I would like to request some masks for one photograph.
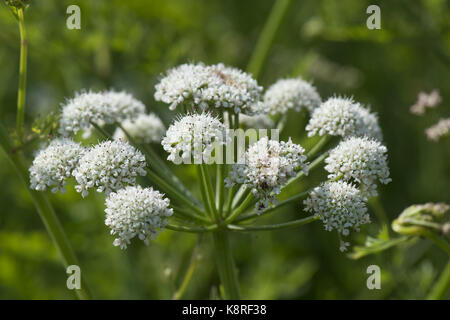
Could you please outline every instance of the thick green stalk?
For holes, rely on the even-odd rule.
[[[446,294],[450,288],[450,261],[449,261],[446,266],[438,280],[433,287],[428,297],[426,298],[429,300],[438,300],[444,298]]]
[[[324,135],[310,150],[307,154],[308,159],[315,155],[316,153],[322,149],[324,145],[325,145],[330,141],[331,137],[327,135]]]
[[[221,283],[223,287],[224,299],[240,299],[239,286],[236,273],[236,269],[232,253],[231,246],[229,242],[229,233],[225,230],[220,230],[212,233],[213,238],[214,252],[216,258],[216,262]]]
[[[267,58],[270,48],[279,29],[283,19],[285,16],[291,3],[291,0],[277,0],[273,6],[270,13],[269,17],[266,22],[262,32],[259,38],[255,49],[248,65],[247,71],[253,74],[255,78],[258,78],[264,64]]]
[[[24,158],[20,152],[12,153],[12,145],[9,139],[7,131],[1,124],[0,127],[0,142],[2,149],[10,162],[13,166],[18,174],[31,198],[52,240],[63,260],[63,263],[66,268],[70,265],[79,265],[78,261],[65,233],[60,223],[48,198],[45,193],[32,190],[29,187],[29,177],[27,167]],[[90,294],[88,288],[82,276],[82,284],[80,290],[74,290],[80,299],[90,299]]]
[[[26,82],[27,64],[27,42],[25,26],[24,21],[24,13],[22,8],[17,10],[17,16],[19,24],[20,36],[20,55],[19,78],[19,85],[17,103],[17,118],[16,129],[19,140],[22,140],[23,134],[23,126],[25,111]]]

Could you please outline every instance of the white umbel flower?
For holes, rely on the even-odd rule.
[[[170,105],[169,109],[173,110],[180,105],[184,105],[190,107],[198,107],[203,110],[210,109],[210,110],[218,108],[231,110],[236,113],[252,114],[261,108],[261,103],[262,87],[258,85],[257,81],[248,74],[236,68],[230,67],[220,64],[209,66],[201,64],[184,64],[167,71],[167,73],[155,87],[156,90],[154,96],[156,101],[161,101]]]
[[[378,126],[375,126],[376,118],[370,117],[367,109],[363,108],[359,103],[355,102],[350,98],[332,97],[323,103],[317,108],[314,111],[309,122],[306,127],[309,136],[313,136],[317,134],[321,136],[328,134],[334,136],[348,137],[353,136],[366,136],[378,139],[380,138],[380,131]]]
[[[36,190],[43,191],[50,187],[52,192],[56,192],[59,190],[64,193],[65,191],[66,179],[71,176],[73,171],[84,152],[84,148],[78,143],[68,138],[58,138],[51,141],[47,147],[38,152],[29,170],[30,174],[30,188]]]
[[[292,109],[298,112],[303,108],[306,108],[310,113],[321,104],[321,99],[315,87],[308,82],[299,77],[298,78],[286,79],[281,79],[279,80],[268,88],[264,95],[264,105],[265,111],[273,115],[286,113],[288,109]]]
[[[194,158],[194,163],[198,164],[204,162],[209,163],[212,158],[212,152],[217,145],[221,146],[227,142],[226,135],[226,128],[218,119],[208,114],[197,114],[187,115],[174,122],[168,129],[165,136],[162,140],[162,145],[165,151],[169,152],[168,160],[177,164],[184,163],[191,163],[191,159]]]
[[[143,103],[135,99],[132,95],[125,92],[108,91],[100,92],[89,92],[76,93],[74,98],[68,100],[62,107],[61,116],[59,122],[59,130],[60,134],[67,136],[71,134],[75,134],[80,130],[86,131],[84,137],[88,137],[93,128],[91,122],[103,127],[105,123],[110,124],[116,122],[121,122],[127,119],[134,119],[140,114],[145,112],[145,107]]]
[[[134,120],[124,120],[121,124],[128,134],[139,143],[151,143],[160,142],[166,130],[164,125],[159,117],[152,113],[148,114],[141,114]],[[117,128],[114,134],[114,139],[119,140],[128,140],[126,135],[121,128]]]
[[[113,191],[118,190],[128,185],[135,185],[137,175],[146,176],[145,167],[146,163],[144,155],[138,150],[125,141],[106,141],[96,145],[86,152],[79,161],[78,166],[74,171],[73,174],[78,184],[75,188],[84,197],[88,194],[88,188],[95,188],[99,192],[104,192],[108,194]]]
[[[256,205],[256,209],[260,212],[272,204],[276,203],[276,196],[280,193],[281,189],[287,182],[289,178],[294,176],[301,170],[308,174],[308,168],[303,148],[299,145],[295,144],[290,140],[287,142],[270,140],[265,136],[251,146],[250,146],[244,155],[244,159],[237,164],[234,164],[228,178],[225,181],[228,188],[236,184],[243,184],[250,188],[257,201]]]
[[[350,230],[359,231],[359,227],[364,224],[370,223],[370,218],[367,212],[366,203],[367,200],[355,186],[343,181],[327,182],[315,188],[311,191],[308,198],[304,200],[305,210],[313,213],[320,218],[324,225],[326,231],[336,230],[339,235],[345,236],[349,235]],[[348,244],[341,240],[340,250],[345,251]]]
[[[377,196],[377,180],[381,183],[386,184],[391,181],[387,158],[387,148],[377,141],[364,137],[352,137],[342,142],[330,152],[329,156],[325,160],[326,164],[325,168],[329,173],[328,178],[332,179],[341,178],[346,181],[355,182],[361,186],[362,191],[368,195],[373,196]]]
[[[173,213],[173,209],[169,208],[170,202],[168,198],[164,198],[163,194],[151,188],[143,188],[139,186],[129,186],[116,192],[110,193],[105,202],[106,206],[105,212],[106,214],[105,224],[111,229],[111,234],[115,236],[114,246],[118,246],[122,249],[126,249],[132,239],[137,236],[141,240],[148,246],[149,240],[153,239],[159,234],[159,230],[163,230],[168,223],[168,219]]]

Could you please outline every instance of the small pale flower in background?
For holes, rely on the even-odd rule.
[[[240,114],[239,117],[239,123],[244,127],[250,129],[269,129],[274,127],[275,125],[274,121],[271,119],[269,115],[265,114],[258,114],[250,116],[244,114]],[[228,114],[226,111],[224,114],[224,125],[229,128]]]
[[[369,111],[350,98],[332,97],[327,100],[314,110],[310,120],[306,127],[309,137],[316,135],[322,136],[326,134],[334,136],[348,137],[353,136],[366,136],[379,139],[381,131],[377,123],[377,117],[373,114],[371,115]]]
[[[366,203],[367,200],[355,186],[343,181],[326,182],[315,188],[310,193],[308,198],[304,200],[305,210],[318,216],[323,223],[326,231],[336,230],[340,236],[349,236],[350,230],[359,231],[360,226],[364,224],[370,223],[370,218],[367,212]],[[341,241],[340,249],[345,250],[348,244]]]
[[[299,77],[298,78],[286,79],[282,79],[271,85],[265,93],[263,102],[265,111],[273,115],[280,114],[285,114],[290,108],[298,112],[303,108],[306,108],[310,113],[321,104],[321,98],[315,87],[308,82]]]
[[[134,120],[130,120],[128,119],[122,122],[121,124],[128,134],[139,143],[159,143],[161,140],[166,130],[164,125],[159,117],[152,113],[148,114],[141,114]],[[127,136],[122,130],[121,128],[117,128],[114,134],[114,139],[119,140],[117,139],[127,140]]]
[[[292,143],[290,139],[288,142],[270,140],[265,136],[257,142],[250,146],[244,155],[243,164],[234,164],[228,178],[225,181],[228,188],[236,184],[243,184],[250,188],[257,201],[256,208],[260,212],[272,204],[276,203],[276,195],[280,194],[281,189],[287,182],[289,178],[295,176],[301,169],[305,174],[309,173],[303,148],[299,145]]]
[[[140,175],[142,176],[146,175],[145,167],[146,163],[144,155],[138,150],[125,141],[106,141],[98,144],[89,149],[81,158],[73,174],[78,184],[75,188],[84,197],[88,194],[88,188],[95,188],[99,192],[104,192],[108,194],[129,185],[134,185],[136,181],[136,177]]]
[[[169,127],[161,143],[165,151],[169,153],[168,160],[178,164],[182,162],[189,163],[193,157],[195,164],[211,161],[211,154],[217,144],[222,145],[226,143],[226,128],[218,119],[206,113],[183,116]]]
[[[68,138],[59,138],[52,140],[46,148],[39,151],[34,160],[32,165],[29,169],[30,175],[30,185],[31,189],[43,191],[50,187],[52,192],[56,192],[59,190],[64,193],[65,191],[66,179],[72,176],[72,172],[77,165],[80,158],[83,154],[85,150],[80,144]]]
[[[361,186],[361,190],[368,195],[373,196],[377,196],[377,181],[387,185],[391,180],[387,160],[387,148],[377,141],[364,137],[351,137],[344,141],[340,142],[338,146],[333,149],[325,160],[326,165],[325,170],[329,172],[328,178],[332,179],[341,178],[346,181],[355,182]]]
[[[170,104],[169,108],[173,110],[178,106],[197,107],[204,111],[212,111],[213,109],[230,110],[235,113],[253,114],[261,109],[262,87],[258,85],[257,81],[248,74],[236,68],[226,66],[222,64],[207,66],[201,63],[196,65],[192,64],[184,64],[169,70],[161,80],[155,87],[155,100]]]
[[[140,114],[145,113],[145,107],[143,103],[135,99],[132,95],[125,92],[108,91],[100,92],[89,92],[76,93],[74,98],[68,99],[66,103],[62,106],[61,116],[59,122],[59,133],[65,136],[72,134],[76,134],[79,130],[85,130],[84,138],[88,137],[92,130],[92,122],[102,127],[105,123],[110,124],[116,122],[121,122],[127,119],[134,119]]]
[[[118,246],[122,249],[126,249],[132,238],[137,237],[147,245],[149,244],[149,240],[153,239],[159,234],[159,230],[163,230],[168,223],[168,219],[173,213],[173,209],[169,208],[170,200],[159,192],[150,188],[143,188],[139,186],[129,186],[116,192],[110,193],[105,202],[106,206],[105,212],[106,214],[105,224],[111,229],[111,234],[115,236],[114,246]]]
[[[441,119],[434,125],[430,127],[425,130],[425,133],[428,139],[432,141],[438,141],[442,138],[450,134],[450,118],[445,118],[447,119]]]
[[[442,100],[441,96],[440,95],[439,90],[435,89],[430,93],[428,94],[424,92],[419,93],[417,102],[410,108],[410,112],[419,116],[424,114],[427,108],[433,108],[437,106]]]

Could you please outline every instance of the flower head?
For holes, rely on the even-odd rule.
[[[208,114],[197,114],[187,115],[174,122],[168,129],[165,136],[162,140],[162,145],[165,151],[169,152],[168,160],[178,164],[182,161],[190,163],[192,156],[195,163],[209,162],[212,158],[212,152],[217,144],[222,145],[226,143],[226,128],[218,119]]]
[[[38,153],[29,169],[30,175],[30,187],[36,190],[43,191],[47,189],[47,187],[52,187],[52,192],[56,192],[59,190],[65,192],[66,179],[71,176],[74,169],[85,150],[80,144],[68,138],[58,138],[53,140],[52,140],[48,146],[40,151]]]
[[[127,185],[134,185],[137,176],[146,174],[145,168],[146,162],[143,154],[128,143],[120,140],[118,141],[106,141],[94,146],[84,154],[79,161],[77,168],[72,172],[78,184],[75,188],[79,192],[81,192],[83,197],[88,194],[88,189],[94,187],[99,192],[104,192],[108,194],[113,191],[120,189]]]
[[[76,93],[74,98],[68,100],[62,107],[62,111],[59,123],[59,130],[60,134],[67,136],[72,133],[76,134],[80,129],[85,131],[85,137],[89,136],[92,127],[92,123],[102,126],[106,123],[122,122],[127,119],[134,119],[140,114],[145,112],[145,106],[131,95],[125,92],[106,91],[104,92],[89,92]]]
[[[145,143],[160,142],[166,130],[164,125],[159,117],[152,113],[148,114],[141,114],[134,120],[130,120],[128,119],[122,122],[121,124],[128,134],[139,143]],[[122,130],[121,128],[117,128],[114,134],[114,139],[118,139],[127,140],[127,136]]]
[[[203,110],[220,108],[230,110],[236,113],[240,113],[253,114],[261,105],[260,101],[261,97],[262,87],[248,74],[238,69],[226,66],[222,64],[208,66],[201,64],[184,64],[169,70],[167,73],[155,87],[155,100],[170,104],[170,109],[173,110],[179,105],[199,107]]]
[[[359,226],[370,223],[370,218],[366,206],[366,199],[356,187],[344,181],[339,181],[335,182],[326,182],[315,188],[311,191],[308,198],[304,200],[305,210],[314,213],[324,224],[325,229],[328,231],[336,230],[341,235],[345,236],[349,235],[351,229],[359,232]],[[348,243],[341,240],[341,251],[345,250]]]
[[[259,212],[276,202],[276,196],[280,193],[281,189],[287,182],[289,178],[294,176],[301,170],[308,174],[305,154],[304,149],[299,145],[292,143],[290,139],[288,142],[278,142],[264,137],[248,148],[241,163],[234,164],[229,176],[225,181],[228,188],[236,184],[243,184],[250,188],[253,194],[258,200],[256,207]]]
[[[376,122],[377,119],[375,115],[369,113],[367,109],[363,108],[360,104],[355,102],[350,98],[333,97],[322,103],[320,107],[316,108],[313,113],[309,122],[306,127],[309,136],[313,136],[317,134],[321,136],[327,134],[334,136],[340,136],[344,137],[355,136],[366,136],[376,138],[376,139],[380,137],[380,131]]]
[[[170,201],[159,192],[150,188],[143,188],[139,186],[129,186],[116,192],[110,193],[106,200],[106,207],[105,211],[106,215],[105,223],[111,230],[111,234],[117,237],[113,242],[114,246],[120,246],[121,249],[126,249],[132,238],[137,237],[147,245],[150,239],[154,239],[159,233],[158,229],[163,230],[168,223],[168,219],[173,213],[173,209],[169,208]]]
[[[289,108],[299,112],[302,108],[306,108],[310,113],[321,104],[321,99],[315,87],[310,84],[309,82],[305,81],[299,77],[300,78],[286,79],[281,79],[269,87],[264,96],[264,105],[265,111],[275,115],[276,114],[285,114]]]
[[[341,177],[346,181],[353,181],[357,183],[361,186],[363,192],[373,196],[377,195],[377,190],[376,181],[386,184],[391,181],[387,160],[387,148],[377,141],[365,137],[361,138],[357,137],[351,137],[341,143],[331,151],[329,156],[325,160],[326,164],[325,169],[330,173],[327,178],[334,179]]]

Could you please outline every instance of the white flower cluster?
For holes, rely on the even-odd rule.
[[[72,172],[77,165],[80,158],[84,152],[84,148],[78,143],[68,138],[58,138],[51,141],[47,147],[38,152],[29,170],[30,174],[30,188],[40,191],[44,191],[48,187],[52,187],[51,191],[56,192],[59,190],[64,193],[65,191],[66,179],[72,175]]]
[[[439,120],[436,124],[426,129],[425,132],[428,139],[432,141],[438,141],[445,136],[447,136],[450,132],[450,118],[446,118],[445,120],[444,118]]]
[[[134,120],[130,120],[128,119],[122,122],[121,124],[128,134],[139,143],[145,143],[160,142],[166,130],[164,125],[159,117],[152,113],[148,114],[141,114]],[[119,140],[128,140],[126,135],[121,128],[117,128],[114,134],[114,139]]]
[[[139,186],[129,186],[116,192],[110,193],[105,202],[106,206],[105,212],[106,214],[105,224],[111,229],[111,234],[117,237],[113,242],[114,246],[120,246],[121,249],[126,249],[129,244],[131,239],[137,236],[141,240],[148,246],[150,239],[154,239],[159,233],[158,229],[164,230],[164,228],[168,223],[168,219],[173,213],[173,209],[169,208],[170,202],[168,198],[164,198],[161,193],[150,188],[143,188]]]
[[[264,105],[265,111],[273,115],[286,113],[288,109],[294,109],[295,111],[299,111],[303,108],[307,108],[310,113],[321,104],[321,98],[315,87],[310,84],[309,82],[305,81],[299,77],[300,78],[284,79],[279,80],[269,87],[264,96]]]
[[[59,133],[67,137],[72,133],[76,134],[80,130],[85,130],[85,137],[89,136],[92,127],[92,123],[102,126],[106,123],[122,122],[127,119],[133,119],[145,112],[145,107],[143,103],[135,99],[132,95],[125,92],[106,91],[102,92],[89,92],[76,93],[74,98],[68,100],[62,107],[62,111],[59,123]]]
[[[341,178],[346,181],[359,183],[364,194],[371,196],[377,196],[377,187],[376,182],[379,181],[385,185],[391,181],[387,160],[387,148],[377,141],[364,137],[352,137],[342,142],[330,152],[329,156],[325,160],[326,164],[325,168],[329,173],[328,178],[332,179]]]
[[[367,199],[363,196],[359,190],[351,184],[343,181],[327,182],[315,188],[310,193],[308,198],[304,200],[305,210],[313,213],[320,218],[323,223],[326,230],[331,232],[334,228],[341,235],[345,236],[349,235],[351,229],[359,232],[359,226],[370,223],[370,218],[366,206]],[[340,251],[345,251],[348,243],[341,241]]]
[[[261,108],[262,87],[258,85],[257,81],[248,74],[238,69],[220,64],[209,66],[201,64],[184,64],[172,69],[168,70],[167,73],[155,87],[156,90],[154,96],[157,101],[161,101],[170,105],[169,109],[173,110],[179,105],[183,105],[191,107],[199,107],[203,110],[219,108],[224,109],[230,109],[236,113],[252,114]]]
[[[88,194],[88,189],[94,187],[99,192],[104,192],[108,195],[110,192],[121,189],[127,185],[134,185],[138,175],[146,175],[145,167],[146,163],[144,155],[128,143],[123,141],[105,141],[94,146],[85,153],[80,159],[77,166],[73,172],[73,174],[78,184],[75,188],[84,197]]]
[[[224,181],[229,189],[235,184],[243,184],[251,188],[253,194],[257,200],[256,209],[260,212],[272,204],[276,203],[276,196],[280,193],[281,189],[287,182],[289,178],[295,176],[299,170],[303,170],[307,175],[308,169],[303,148],[299,145],[292,143],[290,139],[288,142],[279,142],[263,137],[257,142],[250,146],[244,155],[244,159],[237,164],[234,164],[228,178]]]
[[[376,115],[372,114],[358,103],[349,98],[333,97],[330,98],[313,111],[312,117],[306,127],[309,136],[313,136],[317,134],[321,136],[326,134],[345,137],[356,136],[367,136],[376,139],[381,139],[381,131],[378,125]]]
[[[227,142],[225,126],[216,118],[207,113],[187,115],[174,122],[168,129],[165,136],[161,141],[163,147],[169,154],[167,159],[177,164],[184,163],[189,163],[193,157],[195,163],[210,162],[212,158],[212,152],[217,145],[223,145]]]

